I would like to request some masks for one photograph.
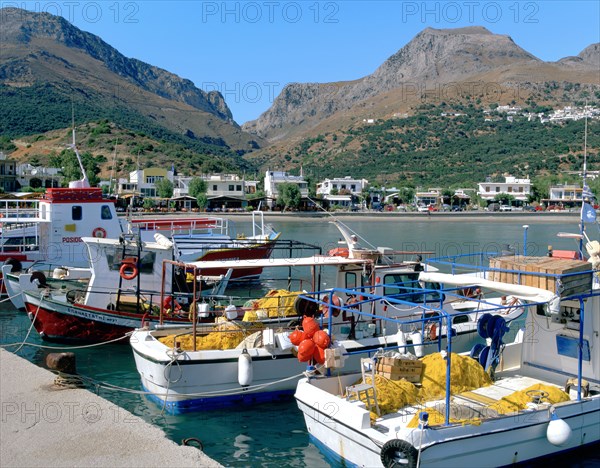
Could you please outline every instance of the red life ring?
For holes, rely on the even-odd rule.
[[[333,312],[333,316],[336,317],[339,315],[340,311],[339,307],[341,307],[341,300],[336,294],[332,295],[332,304],[336,307]],[[329,309],[329,296],[327,295],[323,297],[323,302],[325,302],[326,303],[321,306],[322,313],[324,317],[328,317]]]
[[[119,271],[121,278],[128,280],[132,280],[136,278],[138,274],[138,269],[136,265],[135,261],[131,261],[132,259],[124,259]],[[127,262],[126,260],[131,260]]]
[[[101,227],[98,227],[94,229],[92,233],[92,236],[96,238],[106,238],[106,236],[107,234],[105,229]]]
[[[427,328],[427,335],[429,339],[433,341],[437,339],[438,338],[437,331],[437,325],[434,323],[430,323]]]

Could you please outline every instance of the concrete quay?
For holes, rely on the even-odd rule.
[[[63,388],[54,385],[55,374],[0,348],[0,399],[1,413],[0,436],[0,464],[1,468],[16,467],[181,467],[222,467],[195,447],[179,445],[167,438],[162,430],[104,399],[84,389]]]

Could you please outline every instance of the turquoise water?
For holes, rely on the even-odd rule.
[[[329,466],[328,461],[309,440],[301,414],[293,401],[249,407],[174,416],[162,413],[160,407],[148,401],[143,395],[121,391],[111,391],[99,386],[92,390],[117,405],[164,429],[170,439],[180,443],[183,438],[194,437],[202,441],[206,453],[226,466],[301,467],[314,467]],[[434,251],[436,255],[452,255],[482,250],[502,251],[509,245],[517,250],[522,250],[524,238],[523,222],[509,219],[495,220],[440,220],[431,218],[423,221],[410,219],[377,221],[353,219],[345,223],[376,246],[385,246],[398,250],[413,250]],[[75,350],[79,373],[92,379],[136,391],[140,391],[140,384],[129,345],[112,345],[97,348]],[[278,219],[272,221],[285,239],[294,239],[321,245],[324,251],[338,246],[339,233],[333,225],[322,219]],[[575,223],[554,222],[543,220],[532,222],[528,219],[528,254],[546,254],[548,244],[557,249],[575,249],[575,240],[556,238],[558,232],[578,232]],[[5,343],[21,342],[25,337],[31,324],[24,313],[16,311],[4,302],[0,307],[0,342]],[[600,465],[600,457],[597,447],[563,457],[554,457],[551,464],[569,467],[591,467]],[[18,354],[39,365],[45,361],[46,354],[53,351],[25,346]],[[44,344],[34,331],[27,340],[32,343]],[[238,223],[238,232],[250,231],[249,223]],[[547,466],[547,462],[541,462],[533,466]]]

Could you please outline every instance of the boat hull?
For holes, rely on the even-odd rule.
[[[158,317],[143,314],[104,310],[85,306],[53,301],[46,298],[39,299],[28,294],[25,304],[25,308],[37,332],[46,340],[50,341],[88,343],[100,343],[125,338],[127,334],[138,328],[142,327],[143,323],[152,327],[158,323]],[[186,318],[168,320],[167,325],[185,325],[190,323]]]
[[[252,348],[247,350],[252,358],[253,380],[250,387],[244,388],[238,383],[238,360],[242,349],[186,352],[171,360],[171,349],[161,344],[154,338],[147,338],[152,332],[140,330],[132,334],[131,343],[137,369],[141,377],[142,385],[154,395],[150,398],[173,413],[202,410],[210,410],[242,403],[252,403],[278,400],[283,397],[292,395],[303,373],[307,368],[306,364],[298,361],[291,349],[271,348]],[[397,345],[395,334],[386,337],[366,338],[359,340],[341,340],[341,344],[348,353],[357,352],[348,356],[344,364],[344,371],[359,370],[360,358],[386,347],[393,348]],[[471,331],[453,338],[453,345],[464,351],[469,350],[478,338],[476,331]],[[438,342],[429,341],[422,344],[424,354],[438,351]]]
[[[418,450],[421,440],[423,444],[420,455],[420,465],[431,467],[492,467],[512,465],[579,448],[600,441],[600,396],[579,402],[573,401],[556,407],[556,414],[571,427],[572,433],[567,443],[561,446],[551,445],[546,436],[550,414],[547,409],[502,417],[484,422],[480,425],[465,425],[440,426],[424,429],[422,437],[419,428],[408,432],[404,429],[398,433],[399,438],[406,441]],[[297,405],[303,413],[306,426],[311,438],[318,441],[330,458],[340,460],[349,465],[370,467],[383,466],[381,454],[383,443],[394,438],[393,434],[386,440],[376,436],[377,431],[361,423],[360,414],[353,418],[351,403],[333,397],[326,392],[313,392],[308,383],[301,381],[296,392]],[[342,412],[346,413],[342,420],[339,416]]]

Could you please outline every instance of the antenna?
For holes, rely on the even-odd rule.
[[[72,144],[68,146],[74,150],[82,173],[82,180],[72,181],[69,184],[69,188],[89,188],[90,186],[89,180],[88,180],[85,169],[82,163],[81,157],[77,148],[76,143],[75,128],[74,111],[74,107],[72,102]]]

